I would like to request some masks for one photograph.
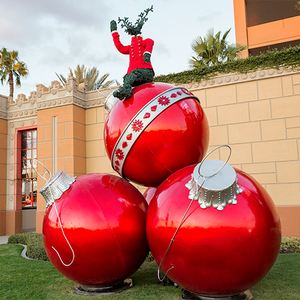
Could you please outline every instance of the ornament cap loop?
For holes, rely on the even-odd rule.
[[[41,188],[39,192],[44,198],[46,202],[46,206],[48,207],[52,205],[55,201],[56,200],[60,199],[60,198],[65,191],[68,190],[71,185],[76,179],[76,177],[72,177],[66,174],[62,171],[59,171],[58,173],[48,180],[46,184]]]

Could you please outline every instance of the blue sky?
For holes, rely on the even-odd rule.
[[[141,31],[144,38],[152,38],[155,42],[152,57],[152,64],[156,75],[174,73],[189,69],[189,60],[193,54],[190,43],[198,36],[204,37],[208,29],[212,28],[223,33],[228,29],[232,28],[228,39],[230,43],[235,43],[233,0],[216,0],[210,1],[196,0],[117,0],[113,1],[95,0],[76,1],[72,0],[0,0],[0,48],[5,47],[9,50],[18,50],[19,58],[26,63],[29,70],[29,76],[22,79],[22,86],[16,88],[14,97],[21,93],[28,97],[31,91],[36,91],[36,84],[42,83],[46,86],[50,86],[52,80],[58,80],[54,72],[68,76],[70,66],[73,70],[78,64],[83,64],[88,67],[97,67],[101,74],[110,73],[109,79],[117,79],[120,83],[128,68],[128,57],[119,53],[114,46],[110,33],[110,21],[113,19],[117,21],[118,17],[129,17],[130,22],[135,23],[139,13],[153,5],[154,11],[149,13],[148,20]],[[118,25],[121,42],[125,45],[130,44],[130,36]],[[0,94],[9,95],[9,85],[0,85]]]

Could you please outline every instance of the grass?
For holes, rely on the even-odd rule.
[[[67,279],[56,270],[50,262],[27,260],[21,257],[20,254],[23,248],[21,245],[10,244],[0,245],[0,299],[25,299],[88,299],[87,296],[73,294],[75,283]],[[250,289],[251,292],[256,300],[300,300],[300,253],[292,253],[290,254],[280,254],[274,266],[266,277],[258,284]],[[171,286],[164,286],[159,284],[156,276],[157,272],[157,266],[155,262],[145,262],[137,272],[131,276],[134,283],[134,287],[118,294],[107,296],[94,296],[93,299],[116,300],[161,300],[181,300],[181,289]]]

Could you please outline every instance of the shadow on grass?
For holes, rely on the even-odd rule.
[[[88,299],[87,296],[73,294],[75,283],[67,279],[56,270],[50,262],[26,260],[20,256],[23,247],[20,245],[0,245],[0,299],[7,299]],[[256,300],[300,300],[300,254],[280,254],[274,266],[267,276],[258,284],[250,289],[251,292]],[[107,296],[94,296],[93,299],[118,300],[181,300],[181,289],[171,286],[164,286],[158,283],[157,276],[157,264],[154,262],[145,262],[131,277],[135,286],[118,294]]]

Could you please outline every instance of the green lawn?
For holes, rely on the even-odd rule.
[[[9,244],[11,245],[0,245],[0,299],[52,299],[88,299],[88,296],[72,294],[76,284],[69,280],[62,275],[54,268],[50,262],[28,260],[21,257],[20,254],[23,248],[21,245]],[[293,254],[280,254],[274,266],[267,276],[257,285],[249,290],[256,300],[300,300],[300,253]],[[155,262],[145,262],[139,270],[131,276],[134,283],[134,287],[118,294],[107,296],[96,296],[91,299],[109,299],[122,300],[132,299],[143,300],[181,300],[181,289],[171,286],[163,286],[158,284],[157,275],[157,266]]]

